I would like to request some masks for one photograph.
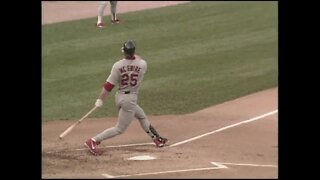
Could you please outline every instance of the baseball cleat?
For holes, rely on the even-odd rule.
[[[111,20],[111,23],[114,24],[119,24],[120,22],[120,20],[118,19],[114,20]]]
[[[105,27],[104,23],[97,23],[97,27],[100,28],[104,28]]]
[[[157,147],[163,147],[168,141],[168,139],[160,137],[159,137],[155,139],[154,138],[154,142]]]
[[[98,148],[97,150],[97,145],[101,144],[99,143],[101,142],[96,142],[91,138],[89,139],[84,143],[85,147],[87,147],[91,153],[92,154],[96,156],[100,155],[102,154],[102,150],[101,152]]]

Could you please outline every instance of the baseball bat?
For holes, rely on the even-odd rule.
[[[91,110],[80,119],[69,127],[62,133],[59,135],[60,140],[69,133],[80,123],[81,123],[81,121],[91,114],[97,107],[98,106],[94,106]]]

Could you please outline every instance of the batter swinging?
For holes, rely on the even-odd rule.
[[[115,127],[110,128],[105,130],[99,134],[89,139],[85,142],[85,146],[89,148],[90,152],[94,155],[101,155],[103,152],[96,148],[102,141],[120,134],[124,132],[130,124],[133,119],[136,118],[139,120],[141,126],[144,130],[152,139],[157,147],[163,147],[168,141],[167,139],[160,136],[148,120],[144,111],[137,103],[139,90],[141,84],[144,76],[147,70],[147,66],[146,61],[142,59],[137,55],[135,54],[135,50],[136,46],[134,41],[130,40],[123,44],[122,51],[124,54],[125,58],[115,63],[112,68],[111,73],[107,79],[103,87],[99,97],[95,102],[95,106],[100,107],[102,106],[104,101],[112,90],[115,85],[119,85],[119,89],[115,96],[115,100],[116,104],[119,109],[118,121]]]

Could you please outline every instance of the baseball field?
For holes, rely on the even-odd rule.
[[[122,23],[115,25],[108,23],[105,29],[95,28],[96,16],[51,23],[43,23],[42,28],[42,178],[175,178],[278,178],[278,120],[277,116],[278,100],[278,2],[188,2],[177,5],[137,11],[123,12],[119,15]],[[154,146],[147,135],[143,132],[138,123],[134,121],[125,133],[102,143],[102,147],[105,151],[102,156],[92,157],[83,147],[84,140],[116,124],[118,112],[114,104],[114,91],[103,107],[95,111],[62,140],[58,139],[59,134],[91,109],[114,63],[122,58],[121,47],[128,38],[137,41],[137,53],[148,62],[148,70],[140,90],[139,103],[144,109],[150,120],[161,133],[171,141],[168,147],[158,149]],[[149,155],[157,158],[149,161],[131,161],[127,159],[138,155]],[[98,6],[97,2],[67,2],[73,4],[90,6],[95,14]],[[119,2],[119,9],[131,8],[128,1]],[[56,5],[60,2],[46,2],[41,5]],[[80,7],[76,10],[81,13]]]

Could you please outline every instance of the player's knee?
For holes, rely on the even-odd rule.
[[[126,128],[122,127],[117,127],[119,126],[115,127],[115,129],[118,134],[123,134],[121,133],[125,132]]]
[[[145,122],[146,121],[146,117],[136,116],[137,119],[141,122]]]

